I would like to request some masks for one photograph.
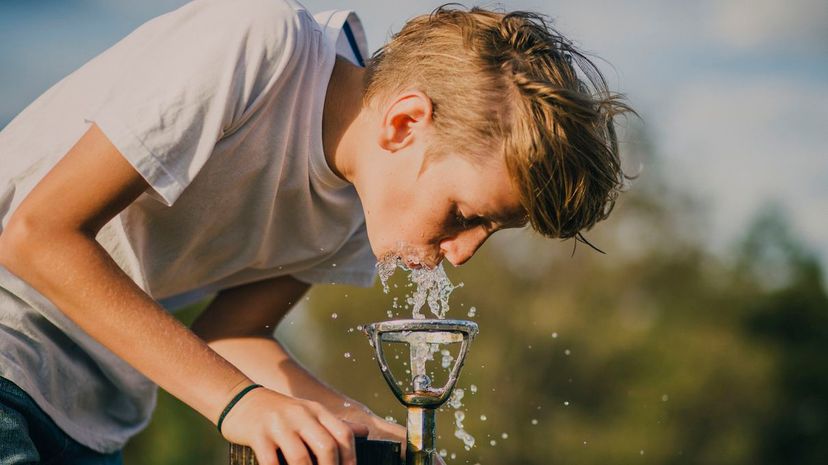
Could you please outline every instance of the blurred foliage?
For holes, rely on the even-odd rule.
[[[783,211],[771,207],[762,212],[729,257],[714,256],[706,251],[703,206],[661,184],[658,173],[649,173],[624,195],[612,217],[589,233],[589,240],[609,253],[604,256],[582,245],[544,240],[526,231],[499,232],[465,267],[447,270],[454,281],[465,283],[452,294],[449,318],[465,318],[472,305],[482,332],[473,345],[458,386],[477,385],[477,393],[465,392],[466,428],[478,440],[469,452],[454,435],[453,414],[445,410],[438,415],[439,447],[448,449],[448,463],[515,464],[732,464],[815,465],[828,463],[828,301],[819,264],[789,230]],[[316,289],[281,325],[276,335],[321,378],[380,413],[404,422],[404,412],[385,384],[359,325],[388,318],[389,309],[402,319],[411,315],[392,307],[392,299],[406,293],[404,276],[398,271],[389,296],[378,285],[368,290],[325,285]],[[210,424],[163,393],[152,425],[126,448],[126,463],[179,464],[226,463],[225,446]]]

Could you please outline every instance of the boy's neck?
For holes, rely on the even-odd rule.
[[[323,111],[322,126],[323,150],[329,167],[339,177],[353,184],[353,167],[356,155],[352,141],[358,131],[356,123],[363,107],[364,76],[365,70],[352,64],[347,60],[337,56],[333,71],[327,89]]]

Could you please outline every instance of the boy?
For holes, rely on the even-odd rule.
[[[371,285],[376,257],[398,257],[411,267],[435,267],[444,258],[456,266],[466,262],[493,231],[525,224],[550,237],[573,238],[607,216],[623,180],[612,119],[629,108],[608,92],[598,70],[537,15],[443,8],[413,20],[369,61],[359,20],[345,11],[312,16],[292,0],[198,0],[144,25],[45,93],[0,132],[0,463],[119,463],[121,446],[148,422],[157,384],[214,422],[227,440],[252,446],[261,464],[274,464],[278,448],[292,465],[310,463],[310,452],[324,465],[354,464],[353,434],[403,439],[402,427],[388,423],[328,387],[297,365],[272,337],[272,329],[313,282]],[[157,302],[181,302],[216,293],[191,330],[177,323]],[[588,80],[576,75],[576,63]]]

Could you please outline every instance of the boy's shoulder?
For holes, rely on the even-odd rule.
[[[300,3],[290,0],[197,0],[189,5],[193,9],[199,10],[224,22],[244,27],[258,24],[271,26],[276,23],[298,23],[313,17]]]
[[[302,5],[292,0],[195,0],[179,9],[157,18],[144,26],[167,37],[177,37],[179,41],[192,44],[200,43],[203,54],[243,53],[257,62],[263,61],[277,63],[301,46],[319,27],[314,18]]]

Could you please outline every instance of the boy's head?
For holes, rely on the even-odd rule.
[[[433,265],[443,257],[455,264],[465,262],[494,230],[528,223],[546,237],[573,238],[608,216],[624,180],[614,128],[614,116],[632,110],[609,90],[598,68],[566,39],[552,29],[542,16],[526,12],[500,13],[475,8],[468,11],[442,7],[429,14],[412,19],[369,62],[366,72],[365,106],[375,109],[379,123],[378,146],[389,156],[367,169],[370,173],[355,183],[362,199],[372,245],[378,256],[389,253],[402,254],[400,243],[416,251],[407,261]]]

